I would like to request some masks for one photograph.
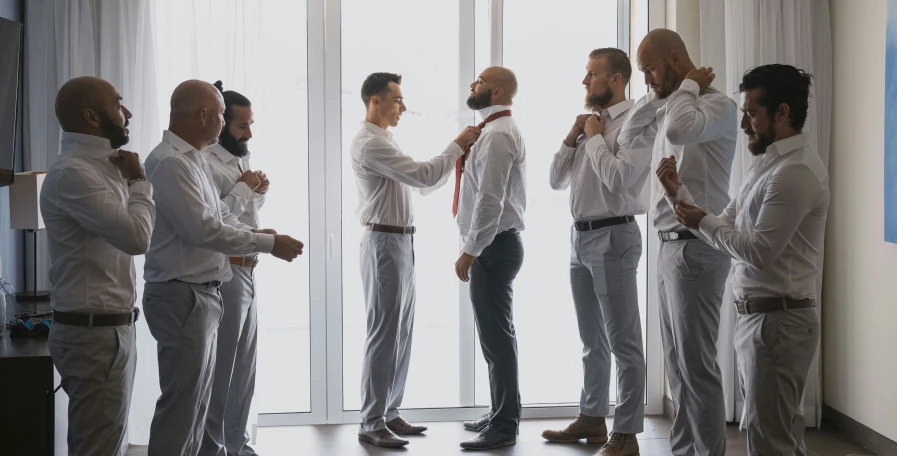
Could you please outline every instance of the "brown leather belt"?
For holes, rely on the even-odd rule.
[[[612,226],[635,222],[635,217],[631,215],[623,216],[590,221],[577,221],[573,223],[576,230],[582,232],[596,230]]]
[[[416,227],[405,227],[395,226],[376,224],[369,224],[371,223],[365,225],[365,229],[377,232],[382,232],[394,234],[409,234],[413,235],[416,231]]]
[[[93,327],[124,326],[130,326],[139,319],[140,309],[135,307],[131,312],[120,314],[96,314],[78,313],[58,311],[53,311],[53,322],[70,326]]]
[[[745,301],[735,301],[736,309],[739,314],[748,314],[774,312],[774,311],[815,307],[815,302],[811,299],[796,300],[787,298],[768,298]]]
[[[250,268],[254,268],[258,264],[258,260],[256,259],[244,257],[229,257],[229,261],[231,265],[236,265]]]

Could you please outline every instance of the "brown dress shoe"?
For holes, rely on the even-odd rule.
[[[358,438],[361,443],[368,443],[377,446],[387,448],[401,448],[407,445],[409,442],[396,436],[388,428],[384,428],[377,431],[371,432],[366,432],[359,429]]]
[[[401,417],[398,417],[393,420],[386,423],[387,428],[397,435],[418,435],[428,430],[428,428],[424,426],[418,426],[410,424]]]
[[[568,425],[565,429],[559,431],[551,430],[547,430],[542,433],[542,437],[551,442],[558,443],[574,443],[584,439],[589,443],[604,443],[608,441],[608,433],[606,423],[604,417],[591,417],[581,414],[579,414],[572,423]]]
[[[594,456],[639,456],[639,447],[636,436],[631,434],[624,434],[613,432],[609,442]]]

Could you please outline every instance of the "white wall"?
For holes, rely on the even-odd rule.
[[[897,439],[897,358],[894,354],[897,342],[897,245],[883,242],[883,184],[885,40],[887,0],[831,0],[833,43],[833,119],[830,171],[832,202],[828,218],[823,296],[823,329],[824,403],[893,440]]]

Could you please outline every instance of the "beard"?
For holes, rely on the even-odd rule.
[[[486,108],[491,106],[492,88],[478,94],[474,93],[467,100],[467,105],[470,109],[474,110],[478,110]]]
[[[675,72],[673,68],[669,63],[665,63],[663,79],[660,86],[660,90],[657,94],[659,99],[665,99],[671,95],[674,90],[676,82],[676,76]]]
[[[115,125],[108,113],[103,111],[98,113],[101,122],[100,128],[102,136],[110,141],[110,145],[112,149],[118,149],[129,142],[129,137],[125,130],[125,129],[129,124],[129,120],[125,119],[124,125],[121,127]]]
[[[224,128],[218,138],[218,143],[233,155],[239,158],[245,157],[249,152],[247,143],[249,138],[242,137],[238,139],[231,135],[228,128]]]
[[[775,132],[773,127],[771,124],[765,133],[756,132],[755,134],[757,138],[756,141],[749,141],[748,146],[749,151],[755,156],[765,154],[769,146],[773,144],[775,136]]]
[[[587,93],[586,98],[586,102],[585,106],[587,110],[593,111],[606,108],[605,107],[609,104],[612,99],[614,95],[613,91],[608,87],[604,92],[598,95],[592,95],[589,93]]]

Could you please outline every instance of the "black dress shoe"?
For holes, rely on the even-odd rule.
[[[516,436],[512,436],[505,434],[491,426],[487,426],[475,439],[460,443],[461,448],[468,450],[489,450],[502,447],[516,445]]]
[[[481,432],[487,428],[491,422],[491,413],[485,413],[479,420],[473,421],[467,421],[463,422],[464,429],[475,432]]]

